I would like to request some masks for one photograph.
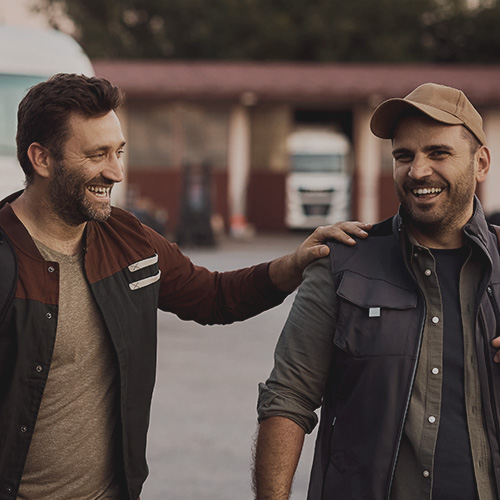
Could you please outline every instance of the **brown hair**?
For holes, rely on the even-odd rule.
[[[26,176],[26,183],[30,184],[34,172],[27,153],[29,147],[32,143],[37,142],[46,147],[57,161],[62,161],[64,145],[68,137],[68,121],[71,114],[78,114],[88,117],[99,117],[120,107],[124,100],[124,95],[122,91],[105,79],[73,74],[57,74],[46,81],[38,84],[31,88],[19,104],[18,111],[18,122],[16,139],[18,160]]]

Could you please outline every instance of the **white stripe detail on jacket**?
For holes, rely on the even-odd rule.
[[[156,254],[152,257],[148,258],[138,261],[128,266],[129,271],[134,272],[141,269],[152,265],[158,262],[158,254]]]
[[[157,274],[137,281],[130,283],[129,284],[130,289],[133,290],[137,290],[152,284],[159,280],[161,275],[161,270],[159,270]]]

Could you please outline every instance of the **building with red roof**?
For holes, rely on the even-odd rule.
[[[392,186],[390,143],[374,137],[369,130],[369,119],[374,107],[387,98],[404,96],[423,82],[435,82],[462,89],[483,116],[485,130],[493,160],[488,179],[479,191],[486,212],[500,211],[500,199],[495,192],[500,176],[497,165],[500,161],[500,66],[458,65],[422,65],[281,63],[145,61],[93,61],[96,74],[110,80],[126,92],[127,99],[121,118],[129,141],[128,182],[139,192],[168,210],[172,229],[178,222],[183,168],[187,165],[210,164],[212,175],[213,210],[222,216],[228,226],[242,218],[262,230],[285,230],[286,179],[290,162],[286,144],[287,138],[298,122],[333,121],[352,141],[354,156],[351,218],[376,221],[391,215],[398,205]]]

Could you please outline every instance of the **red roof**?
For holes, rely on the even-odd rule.
[[[272,101],[333,102],[350,104],[371,100],[375,103],[386,98],[404,96],[421,83],[432,82],[448,85],[462,89],[475,105],[500,103],[500,66],[411,64],[405,65],[383,64],[342,64],[227,62],[185,61],[135,61],[131,60],[109,61],[96,60],[93,64],[97,75],[108,79],[123,89],[129,97],[179,99],[205,99],[236,100],[246,93],[247,97],[255,97],[260,101]]]

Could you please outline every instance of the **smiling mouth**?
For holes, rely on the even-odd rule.
[[[97,197],[108,198],[110,197],[111,187],[90,186],[86,188]]]
[[[440,187],[436,187],[428,188],[430,187],[426,188],[417,188],[411,189],[411,193],[416,196],[418,197],[428,195],[436,195],[442,192],[444,188]]]

